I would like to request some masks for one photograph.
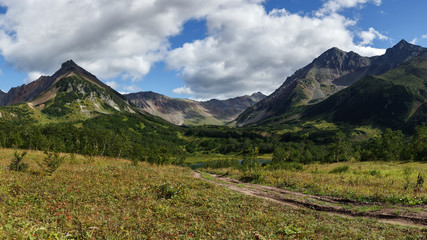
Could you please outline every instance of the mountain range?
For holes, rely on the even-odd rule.
[[[144,92],[122,95],[96,78],[95,76],[79,66],[74,61],[70,60],[62,64],[61,68],[51,76],[42,76],[36,81],[13,88],[7,93],[0,92],[0,106],[6,106],[20,104],[27,102],[29,107],[39,109],[46,113],[54,113],[58,116],[67,115],[67,119],[72,119],[89,118],[100,113],[105,114],[111,113],[117,111],[124,111],[128,112],[143,111],[160,117],[168,121],[177,125],[199,125],[204,124],[221,125],[233,120],[248,107],[253,105],[265,97],[262,93],[256,93],[250,96],[244,96],[226,100],[218,100],[214,99],[204,102],[200,102],[192,100],[171,98],[163,95],[151,92]]]
[[[152,92],[138,92],[140,93],[125,94],[125,98],[139,108],[149,113],[160,117],[168,121],[177,125],[201,125],[205,124],[216,125],[222,125],[233,120],[246,109],[266,97],[265,95],[259,92],[248,96],[243,96],[225,100],[220,100],[214,99],[207,101],[197,101],[186,99],[173,98]]]
[[[395,46],[387,50],[384,55],[371,57],[364,57],[352,52],[345,52],[337,48],[333,48],[325,52],[315,59],[307,66],[297,71],[291,76],[273,93],[245,111],[236,120],[237,124],[241,126],[266,121],[278,123],[300,118],[306,106],[315,104],[321,102],[342,90],[354,84],[369,75],[378,75],[383,74],[393,69],[403,63],[422,55],[427,52],[426,48],[410,44],[403,39]],[[321,104],[323,110],[326,104]],[[352,108],[343,105],[342,108]]]
[[[27,120],[29,116],[35,122],[82,121],[99,116],[122,113],[144,115],[158,122],[149,116],[159,116],[159,124],[164,125],[160,117],[176,125],[222,125],[232,121],[239,126],[252,125],[275,125],[294,121],[321,120],[357,125],[376,125],[381,127],[404,128],[426,122],[427,110],[426,102],[427,96],[427,49],[402,40],[398,44],[387,50],[383,56],[364,57],[352,52],[346,52],[336,48],[331,48],[289,77],[277,90],[267,97],[261,93],[224,100],[212,100],[201,102],[185,99],[172,98],[152,92],[142,92],[122,95],[70,60],[62,64],[61,68],[51,76],[42,76],[37,80],[28,84],[13,88],[7,93],[0,92],[0,105],[7,106],[0,109],[0,118],[14,120],[20,117]]]

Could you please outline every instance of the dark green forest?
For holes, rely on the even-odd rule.
[[[180,127],[169,124],[155,124],[158,119],[147,115],[125,114],[102,115],[85,121],[77,122],[53,123],[41,125],[33,123],[19,124],[8,122],[0,122],[0,146],[7,148],[28,149],[81,154],[89,156],[100,156],[117,157],[163,164],[168,163],[181,164],[187,156],[199,153],[206,154],[217,153],[227,155],[239,156],[243,159],[252,153],[256,149],[257,154],[273,154],[273,163],[278,164],[292,162],[306,164],[314,162],[340,162],[352,160],[365,161],[427,161],[427,127],[423,125],[418,125],[411,134],[405,134],[398,130],[386,129],[379,135],[367,140],[360,140],[352,138],[349,131],[345,132],[338,130],[318,130],[310,129],[305,132],[277,134],[262,128],[235,128],[211,126],[189,127]]]

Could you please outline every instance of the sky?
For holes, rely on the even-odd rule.
[[[0,89],[6,92],[11,88],[36,80],[42,75],[52,75],[65,61],[72,59],[78,64],[121,93],[152,91],[173,97],[205,100],[214,98],[223,99],[260,92],[270,94],[298,69],[303,67],[329,48],[336,47],[346,51],[353,51],[365,56],[380,55],[402,39],[417,45],[427,46],[427,1],[423,0],[229,0],[120,0],[0,0]]]

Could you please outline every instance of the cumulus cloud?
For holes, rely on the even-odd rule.
[[[32,71],[27,74],[27,78],[25,80],[24,78],[24,83],[26,83],[26,84],[38,79],[39,77],[43,75],[48,75],[41,72],[36,71]]]
[[[388,37],[383,35],[377,31],[373,28],[369,28],[369,30],[367,31],[363,31],[359,33],[359,36],[362,40],[363,41],[359,44],[363,46],[366,45],[371,45],[375,39],[386,40],[388,40]]]
[[[353,8],[359,6],[363,6],[363,4],[369,3],[373,3],[378,6],[382,4],[382,0],[329,0],[324,3],[324,4],[321,9],[319,9],[316,13],[317,16],[323,16],[327,14],[335,13],[343,9],[348,8]]]
[[[115,81],[107,81],[106,84],[115,90],[121,93],[121,94],[125,94],[133,92],[137,92],[142,90],[141,88],[134,84],[129,85],[127,84],[122,84],[118,83]]]
[[[119,85],[116,81],[107,81],[106,84],[112,88],[116,90],[120,87],[120,83]]]
[[[99,0],[85,1],[51,0],[36,1],[30,0],[1,0],[0,4],[8,9],[5,15],[0,15],[0,50],[5,59],[19,70],[27,72],[43,72],[52,73],[64,61],[72,59],[101,78],[107,79],[122,74],[137,80],[149,72],[152,64],[162,59],[169,46],[168,37],[176,35],[182,30],[182,26],[185,21],[202,17],[229,0],[206,0],[202,1],[184,0],[171,1],[165,0]]]
[[[252,93],[256,91],[270,93],[276,89],[284,82],[285,78],[308,63],[324,51],[332,47],[338,47],[347,51],[351,50],[363,55],[368,56],[383,54],[385,50],[354,44],[353,33],[348,29],[356,23],[338,14],[331,14],[320,17],[294,14],[283,9],[266,12],[262,5],[250,3],[243,4],[229,4],[217,11],[207,16],[208,36],[204,39],[185,44],[181,47],[170,52],[166,60],[169,67],[180,71],[181,77],[185,83],[194,93],[194,97],[199,99],[218,98],[225,98]],[[384,36],[375,33],[375,38]]]
[[[349,29],[357,23],[338,14],[343,8],[360,7],[367,3],[381,4],[381,0],[327,0],[320,10],[311,15],[290,13],[284,9],[266,12],[262,5],[265,0],[206,0],[202,1],[186,0],[120,0],[94,0],[90,1],[48,0],[39,1],[27,0],[0,0],[1,5],[7,7],[7,13],[0,16],[0,51],[6,60],[20,70],[29,73],[27,82],[38,78],[41,73],[50,74],[57,69],[62,62],[71,59],[104,80],[119,76],[129,80],[120,83],[109,81],[110,85],[122,92],[134,92],[138,90],[136,82],[149,72],[153,63],[164,60],[171,69],[177,70],[184,81],[185,86],[175,89],[174,93],[189,94],[198,99],[225,98],[261,91],[269,94],[284,82],[285,78],[327,49],[333,47],[338,47],[347,51],[353,50],[363,55],[380,55],[385,51],[368,46],[373,33],[374,39],[383,37],[375,29],[363,32],[362,44],[354,44],[354,36],[359,36]],[[205,19],[207,24],[207,38],[187,43],[177,49],[170,49],[169,38],[182,32],[183,24],[190,19]]]
[[[183,87],[182,87],[174,89],[173,90],[172,92],[176,94],[180,94],[191,95],[195,93],[189,88],[185,86]]]

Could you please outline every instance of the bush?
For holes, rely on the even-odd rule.
[[[177,196],[182,194],[184,191],[184,190],[183,186],[179,185],[177,186],[173,186],[169,183],[164,183],[160,185],[156,185],[152,188],[154,188],[155,196],[156,194],[157,199],[171,199]]]
[[[242,172],[241,176],[239,178],[241,181],[246,182],[251,182],[256,183],[261,181],[263,177],[263,172],[257,169],[250,169],[252,170],[247,170]]]
[[[331,173],[335,173],[333,174],[340,173],[348,172],[350,168],[348,165],[342,165],[344,166],[340,166],[336,167],[330,171],[328,172]]]
[[[26,170],[27,168],[28,170],[28,166],[25,162],[24,164],[23,161],[24,156],[28,153],[25,151],[20,154],[17,152],[14,153],[14,157],[11,162],[9,166],[9,170],[12,171],[21,171],[21,172]]]
[[[375,169],[373,170],[372,170],[368,172],[370,174],[368,175],[375,176],[379,176],[377,177],[381,176],[381,171]]]
[[[422,186],[423,187],[425,180],[425,179],[422,173],[419,173],[418,175],[416,184],[414,188],[414,191],[418,191],[421,190]]]
[[[303,171],[304,169],[303,165],[301,163],[291,162],[289,163],[284,163],[277,165],[273,166],[281,169],[283,169],[291,171]]]
[[[45,152],[46,156],[43,160],[43,162],[38,162],[37,160],[37,163],[43,171],[49,175],[51,175],[61,166],[64,161],[65,157],[60,157],[58,153],[57,152],[51,153],[53,152]]]

